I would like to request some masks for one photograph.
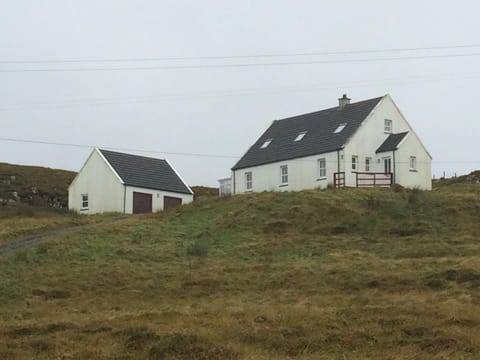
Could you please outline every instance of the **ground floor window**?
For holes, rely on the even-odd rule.
[[[326,176],[326,159],[324,158],[322,158],[318,160],[319,178],[325,178]]]
[[[246,190],[252,190],[253,184],[253,179],[252,172],[246,172],[245,175],[245,186]]]
[[[410,170],[415,171],[417,168],[417,160],[415,156],[410,156]]]
[[[81,204],[82,204],[81,208],[84,209],[88,209],[89,203],[89,201],[88,194],[82,194],[81,197]]]
[[[288,165],[284,165],[280,167],[281,173],[281,184],[283,185],[288,184]]]

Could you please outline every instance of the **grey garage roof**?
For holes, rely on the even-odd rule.
[[[383,97],[379,97],[346,105],[344,108],[337,107],[275,121],[235,165],[232,169],[233,170],[291,159],[330,152],[341,149],[346,142],[355,132],[363,121]],[[301,132],[306,132],[303,138],[298,141],[293,141]],[[338,133],[334,133],[340,125],[345,125],[344,129]],[[264,143],[271,138],[271,142],[266,148],[261,148]]]
[[[398,146],[403,139],[408,133],[408,131],[406,132],[398,133],[389,135],[387,138],[380,146],[376,151],[376,153],[378,153],[396,150]]]
[[[140,187],[149,189],[169,191],[178,193],[193,194],[189,188],[166,160],[121,153],[108,150],[98,149],[126,185]]]

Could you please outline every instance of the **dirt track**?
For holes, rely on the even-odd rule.
[[[94,224],[88,224],[90,225],[75,226],[62,229],[55,230],[43,233],[31,235],[20,238],[15,239],[0,245],[0,256],[10,254],[20,250],[28,249],[42,241],[48,239],[73,233],[81,230],[96,225]],[[110,222],[120,221],[130,217],[131,216],[126,215],[115,218]]]

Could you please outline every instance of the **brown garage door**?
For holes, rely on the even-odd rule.
[[[180,198],[165,196],[164,197],[164,210],[177,207],[182,205],[182,199]]]
[[[135,192],[133,192],[133,214],[151,213],[152,211],[152,195],[150,194]]]

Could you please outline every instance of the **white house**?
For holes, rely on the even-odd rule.
[[[69,187],[69,209],[85,214],[91,214],[107,212],[120,212],[128,214],[149,213],[166,209],[193,202],[193,192],[167,160],[146,157],[98,149],[94,149],[81,169]]]
[[[232,194],[249,192],[295,190],[324,188],[330,185],[338,187],[389,186],[396,184],[411,188],[416,187],[427,190],[431,190],[431,156],[413,129],[389,95],[350,104],[350,99],[344,94],[337,107],[275,121],[248,150],[232,169]]]

